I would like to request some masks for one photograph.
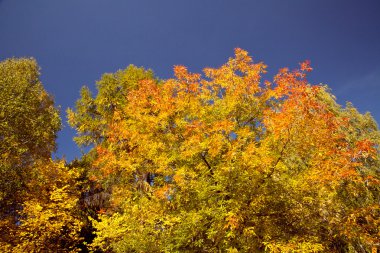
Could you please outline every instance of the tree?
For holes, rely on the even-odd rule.
[[[93,174],[90,178],[93,182],[108,187],[111,193],[110,204],[99,212],[99,219],[94,221],[97,236],[91,246],[95,249],[110,250],[114,252],[263,252],[315,252],[326,251],[330,252],[369,251],[371,247],[379,243],[379,153],[380,135],[375,122],[369,114],[361,115],[350,104],[345,108],[338,105],[326,86],[309,85],[305,76],[311,69],[308,62],[302,63],[299,70],[281,69],[272,82],[260,80],[267,67],[262,63],[254,63],[245,50],[237,49],[233,58],[220,68],[204,70],[205,76],[189,73],[183,65],[174,67],[175,78],[159,83],[150,77],[141,80],[135,87],[119,94],[106,114],[99,113],[99,106],[84,92],[75,112],[69,111],[70,120],[81,136],[84,132],[87,139],[83,143],[94,143]],[[99,130],[100,134],[90,135]]]
[[[61,124],[58,110],[54,107],[54,103],[52,98],[44,89],[39,79],[39,67],[34,59],[8,59],[0,63],[0,155],[0,244],[10,244],[14,238],[13,232],[19,221],[19,217],[18,212],[22,205],[35,163],[50,160],[51,152],[55,150],[56,145],[55,141],[57,132],[60,128]]]

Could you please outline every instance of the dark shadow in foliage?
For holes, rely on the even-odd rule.
[[[98,184],[88,179],[88,176],[91,164],[84,159],[82,160],[73,160],[68,166],[72,168],[76,168],[82,171],[81,175],[79,179],[80,183],[80,188],[78,189],[81,193],[80,198],[78,204],[78,209],[82,218],[84,224],[81,230],[80,235],[84,240],[82,244],[77,247],[81,249],[81,252],[89,252],[86,245],[91,243],[95,237],[95,230],[89,217],[93,219],[98,220],[98,215],[100,211],[108,208],[110,204],[109,201],[111,194]]]

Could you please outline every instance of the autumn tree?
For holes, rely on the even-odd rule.
[[[61,126],[59,111],[54,105],[53,99],[44,89],[39,79],[39,67],[34,59],[9,59],[0,63],[0,192],[0,252],[75,252],[79,250],[78,246],[82,241],[80,234],[82,227],[82,219],[78,210],[78,204],[79,199],[78,184],[79,170],[67,167],[64,161],[53,161],[50,156],[56,147],[56,135]]]
[[[303,62],[298,70],[281,69],[271,82],[261,80],[267,66],[262,63],[254,63],[245,50],[237,49],[233,58],[220,68],[204,70],[204,75],[189,73],[183,65],[174,67],[175,78],[159,83],[150,77],[140,78],[135,87],[117,94],[117,103],[108,104],[107,116],[83,112],[83,104],[96,111],[100,107],[84,92],[75,112],[69,111],[70,121],[77,127],[80,139],[88,128],[102,129],[101,135],[86,135],[86,141],[94,144],[95,155],[91,180],[110,189],[110,204],[99,212],[99,219],[94,221],[96,236],[92,248],[115,252],[286,252],[366,252],[379,243],[379,151],[380,135],[375,122],[369,114],[362,115],[350,105],[343,107],[337,104],[326,86],[310,85],[305,77],[311,68],[308,62]],[[111,81],[111,91],[115,87]],[[99,119],[103,122],[99,128]]]
[[[31,169],[36,162],[50,159],[51,152],[55,150],[55,145],[56,133],[60,128],[61,124],[58,110],[54,107],[53,99],[44,89],[39,79],[39,67],[34,59],[8,59],[0,63],[0,155],[0,203],[1,241],[12,241],[12,235],[8,233],[17,222],[17,213],[21,206],[28,182],[30,179]]]

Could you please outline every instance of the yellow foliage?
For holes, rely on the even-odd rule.
[[[309,252],[336,251],[346,247],[370,249],[375,243],[379,231],[369,224],[378,220],[375,211],[369,208],[379,201],[379,154],[380,134],[374,121],[352,109],[339,106],[325,86],[308,84],[307,73],[312,70],[308,62],[301,63],[298,70],[281,69],[272,82],[260,80],[267,69],[263,63],[255,63],[245,50],[236,49],[234,57],[221,67],[204,69],[204,75],[189,72],[185,66],[175,66],[173,79],[158,82],[149,76],[118,97],[116,105],[104,115],[98,109],[99,101],[89,99],[88,92],[83,93],[81,103],[88,102],[83,119],[97,126],[98,118],[88,111],[92,102],[96,104],[97,115],[102,115],[103,125],[93,133],[99,134],[90,141],[95,144],[93,168],[96,181],[103,184],[112,194],[111,207],[93,223],[98,232],[92,247],[117,252],[239,252]],[[80,106],[71,121],[77,121],[80,135],[89,129],[87,124],[81,124]],[[111,89],[116,82],[110,82]]]

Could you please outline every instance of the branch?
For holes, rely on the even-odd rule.
[[[213,171],[211,166],[206,159],[206,154],[205,153],[201,153],[201,157],[204,162],[208,168],[212,175],[213,175]]]

